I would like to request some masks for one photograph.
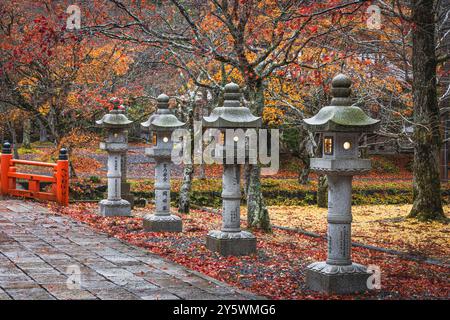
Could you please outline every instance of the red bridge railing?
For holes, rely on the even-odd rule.
[[[59,159],[56,164],[33,161],[21,160],[13,159],[11,146],[7,141],[2,148],[2,153],[0,157],[0,194],[5,195],[23,197],[51,201],[55,201],[61,205],[67,206],[69,202],[69,164],[67,150],[63,148],[60,150]],[[49,176],[36,174],[17,172],[16,165],[24,165],[42,167],[53,168],[53,175]],[[17,188],[17,179],[28,180],[28,189],[25,190]],[[49,191],[41,191],[41,183],[50,183],[51,187]]]

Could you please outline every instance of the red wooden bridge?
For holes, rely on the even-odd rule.
[[[49,201],[55,201],[61,205],[67,206],[69,202],[69,164],[67,150],[63,148],[60,150],[58,163],[50,163],[13,159],[11,144],[7,142],[3,144],[2,151],[0,158],[0,194],[6,196],[13,196],[31,198]],[[17,171],[17,165],[25,165],[30,166],[52,168],[52,175],[43,175],[27,173],[21,173]],[[28,184],[28,188],[24,190],[23,188],[18,188],[17,179],[27,180]],[[43,190],[41,183],[51,184],[50,188]]]

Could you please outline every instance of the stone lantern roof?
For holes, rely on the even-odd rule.
[[[141,123],[142,126],[150,130],[155,131],[171,131],[184,126],[185,124],[177,119],[177,118],[171,111],[168,107],[169,98],[166,94],[162,94],[157,97],[157,109],[156,113],[149,117],[149,119],[145,122]]]
[[[350,96],[351,92],[351,81],[349,77],[343,74],[339,74],[333,78],[331,92],[333,97],[330,106],[323,107],[315,116],[304,120],[305,126],[313,131],[324,132],[328,131],[339,132],[372,132],[377,129],[380,121],[372,118],[365,114],[363,110],[357,106],[351,104],[351,100]]]
[[[241,95],[239,86],[234,83],[230,83],[225,86],[224,101],[223,107],[218,107],[214,108],[209,117],[203,117],[203,126],[207,128],[256,128],[261,126],[261,117],[257,117],[252,114],[249,108],[242,106],[240,102]]]
[[[133,121],[129,120],[125,115],[123,111],[119,109],[119,105],[118,104],[113,102],[114,106],[112,110],[108,113],[103,116],[100,120],[96,121],[96,124],[103,127],[108,128],[114,129],[125,128],[129,127]]]

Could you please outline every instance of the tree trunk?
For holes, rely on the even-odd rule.
[[[247,199],[248,193],[248,189],[250,182],[250,166],[246,163],[244,164],[243,177],[243,184],[244,194]]]
[[[248,187],[247,204],[247,222],[249,228],[255,228],[260,229],[267,232],[271,231],[270,220],[268,210],[264,204],[264,200],[262,195],[260,175],[260,167],[257,165],[249,165],[250,175],[250,179]]]
[[[204,163],[200,163],[198,167],[199,171],[198,176],[200,180],[205,180],[206,178],[205,167]]]
[[[12,141],[13,149],[13,153],[14,159],[19,159],[18,147],[17,136],[16,131],[14,127],[14,123],[7,121],[7,126],[10,132],[11,137]]]
[[[327,177],[324,175],[320,175],[318,179],[317,199],[317,206],[321,208],[327,208],[328,206],[328,196],[327,198],[328,186]]]
[[[440,115],[437,98],[436,70],[437,62],[435,48],[435,28],[434,1],[412,0],[413,38],[413,82],[414,126],[414,152],[413,207],[409,215],[420,220],[445,220],[441,198],[439,167],[439,156],[441,143],[440,128]]]
[[[46,127],[43,125],[42,121],[38,120],[39,130],[39,141],[42,142],[47,142],[48,140],[48,136]]]
[[[306,167],[305,167],[301,169],[300,168],[298,180],[299,184],[306,185],[308,184],[309,180],[310,169]]]
[[[56,116],[52,106],[48,115],[48,120],[49,128],[51,132],[52,137],[55,144],[57,146],[60,140],[60,136],[58,130],[58,125]]]
[[[310,168],[310,158],[315,156],[317,145],[314,141],[314,135],[305,129],[301,127],[299,129],[299,148],[298,156],[303,165],[303,167],[299,173],[299,177],[298,179],[299,183],[304,185],[308,184],[309,180],[309,175],[311,171]]]
[[[190,195],[192,184],[192,177],[194,172],[194,168],[193,164],[186,164],[184,168],[183,177],[183,181],[182,185],[180,189],[180,195],[179,199],[178,212],[181,213],[189,213],[190,209]]]
[[[249,165],[249,175],[247,189],[247,217],[248,227],[260,229],[267,232],[271,230],[268,210],[265,205],[262,193],[260,177],[261,170],[259,165]],[[249,92],[252,111],[258,116],[262,116],[264,105],[264,89],[262,83],[252,83],[249,87],[251,88]]]
[[[202,101],[198,104],[196,110],[196,111],[198,111],[193,113],[197,115],[193,118],[198,121],[202,121],[203,117],[203,116],[211,114],[210,113],[210,105],[208,102],[208,90],[205,88],[201,88],[202,97]],[[206,171],[205,164],[202,162],[197,166],[198,170],[198,178],[201,180],[206,180]]]
[[[25,118],[23,122],[23,132],[22,147],[26,149],[31,149],[31,121],[29,118]]]
[[[73,165],[73,162],[70,161],[70,157],[69,159],[69,169],[70,167],[69,174],[70,178],[77,178],[77,174],[75,169]]]
[[[180,193],[178,205],[178,212],[187,214],[190,210],[190,196],[192,185],[192,178],[194,171],[194,167],[193,163],[189,164],[185,164],[183,172],[183,182],[180,188]],[[188,129],[192,138],[194,129],[194,119],[195,99],[188,108],[186,119],[186,123],[188,124]],[[191,159],[193,159],[194,145],[192,140],[191,143]]]

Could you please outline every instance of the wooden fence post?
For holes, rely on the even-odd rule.
[[[69,165],[67,149],[63,148],[60,151],[56,169],[56,198],[58,203],[63,206],[68,206],[69,200]]]
[[[8,173],[10,169],[12,154],[11,146],[9,142],[5,142],[2,147],[2,153],[0,159],[0,192],[3,196],[8,194],[9,186],[9,182]]]

